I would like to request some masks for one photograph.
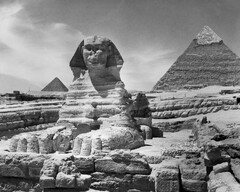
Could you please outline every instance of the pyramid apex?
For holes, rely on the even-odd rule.
[[[198,44],[202,45],[206,45],[214,43],[218,43],[223,40],[208,26],[206,24],[201,31],[200,31],[196,37],[197,41]]]

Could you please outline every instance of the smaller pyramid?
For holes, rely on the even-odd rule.
[[[44,87],[41,91],[45,91],[58,92],[67,92],[68,90],[68,88],[62,83],[60,79],[56,77],[56,78],[53,79],[48,85]]]

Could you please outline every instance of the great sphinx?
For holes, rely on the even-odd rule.
[[[134,119],[131,115],[131,109],[132,101],[129,93],[125,90],[125,86],[120,77],[120,71],[123,65],[123,59],[113,42],[107,38],[96,36],[92,36],[84,39],[80,44],[70,62],[70,66],[74,76],[73,82],[70,86],[68,95],[65,104],[60,112],[59,122],[61,123],[65,122],[72,123],[79,129],[79,136],[75,139],[74,146],[74,153],[78,153],[84,155],[95,152],[95,150],[106,149],[125,148],[130,149],[142,146],[144,143],[142,136],[139,132],[134,121]]]

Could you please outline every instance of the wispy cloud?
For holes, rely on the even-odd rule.
[[[38,85],[42,86],[46,83],[50,82],[56,75],[65,82],[69,83],[71,81],[72,77],[68,64],[78,44],[83,37],[83,34],[79,31],[74,29],[63,23],[42,23],[31,18],[25,10],[23,4],[17,2],[6,5],[3,5],[0,9],[0,57],[1,59],[0,72],[27,79],[37,83]]]
[[[147,48],[141,48],[143,49],[128,54],[130,55],[125,59],[125,64],[122,71],[122,78],[126,85],[127,90],[128,89],[135,90],[150,90],[163,74],[164,74],[174,61],[175,59],[174,51],[172,50],[166,49],[159,47],[155,48],[151,48],[145,47]]]

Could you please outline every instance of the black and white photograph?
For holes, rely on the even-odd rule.
[[[0,192],[240,192],[240,57],[240,0],[0,0]]]

